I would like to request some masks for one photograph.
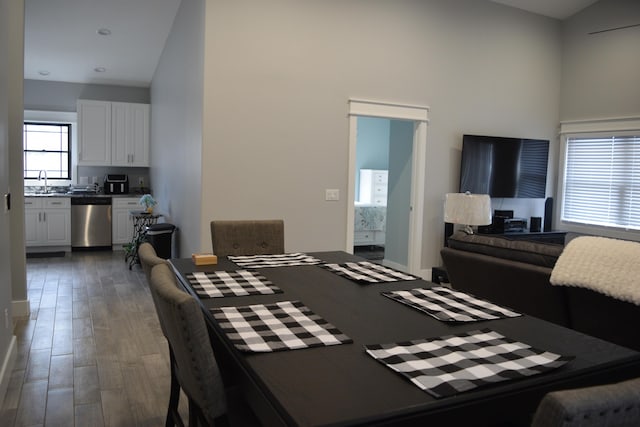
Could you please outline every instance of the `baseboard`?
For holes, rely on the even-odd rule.
[[[15,336],[12,336],[10,342],[7,352],[4,356],[2,365],[0,369],[0,406],[4,401],[5,397],[11,377],[12,372],[17,358],[17,340]]]
[[[12,317],[26,317],[30,316],[30,305],[29,300],[13,300],[12,303]]]

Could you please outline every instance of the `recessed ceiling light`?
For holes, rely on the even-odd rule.
[[[106,71],[106,68],[104,67],[98,67],[94,68],[94,71],[100,73],[102,73]]]
[[[49,71],[45,70],[42,70],[38,71],[38,74],[42,76],[47,76],[51,73]]]
[[[111,30],[110,30],[107,28],[101,28],[97,30],[97,32],[99,35],[106,36],[111,34]]]

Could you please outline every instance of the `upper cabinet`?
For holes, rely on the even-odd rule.
[[[79,100],[77,104],[78,122],[78,164],[83,165],[111,165],[111,102]]]
[[[111,119],[112,123],[111,140],[111,164],[119,166],[149,166],[149,104],[140,104],[113,102],[111,105]]]
[[[108,165],[149,167],[149,122],[150,110],[148,104],[78,100],[78,130],[79,140],[78,165],[104,166]]]

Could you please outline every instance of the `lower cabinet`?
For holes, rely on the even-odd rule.
[[[26,247],[47,246],[67,246],[71,244],[71,219],[70,198],[66,197],[25,197],[25,226],[26,236]]]
[[[133,198],[125,197],[114,197],[112,200],[112,243],[115,245],[120,245],[132,241],[134,231],[132,218],[130,214],[131,210],[140,210],[139,199],[138,197]]]

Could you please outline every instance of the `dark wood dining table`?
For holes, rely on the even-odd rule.
[[[185,275],[194,271],[237,270],[241,268],[224,257],[220,257],[217,265],[197,266],[189,259],[170,260],[181,285],[198,300],[203,309],[217,359],[226,380],[237,384],[256,414],[265,426],[279,425],[294,426],[417,425],[526,425],[545,393],[555,390],[615,382],[640,375],[640,353],[527,315],[479,322],[442,322],[422,312],[382,296],[381,291],[431,287],[436,284],[422,280],[369,284],[360,284],[315,265],[261,268],[257,270],[284,292],[275,294],[201,299],[193,289]],[[488,328],[534,347],[575,358],[560,368],[526,378],[501,382],[459,393],[450,397],[435,398],[365,353],[364,345],[393,343],[460,333],[482,328]],[[352,339],[353,343],[330,346],[262,353],[243,352],[236,349],[209,310],[219,307],[270,303],[297,299]],[[339,263],[364,260],[344,251],[308,253],[327,263]]]

